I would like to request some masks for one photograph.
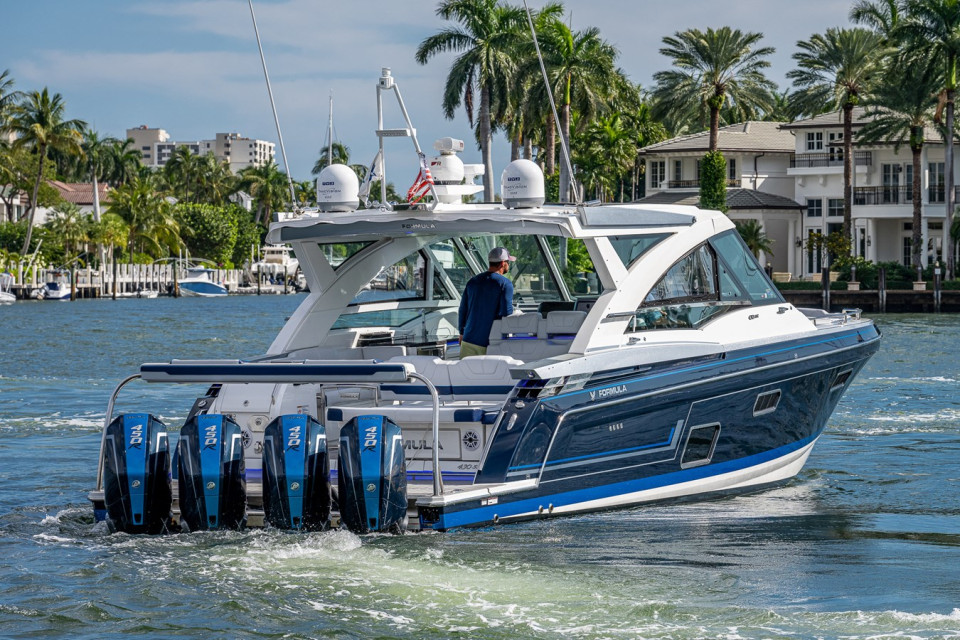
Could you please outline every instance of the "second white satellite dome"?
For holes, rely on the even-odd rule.
[[[322,212],[348,212],[355,211],[359,206],[359,181],[354,171],[345,164],[332,164],[322,170],[317,179],[317,203]]]
[[[545,201],[545,189],[543,173],[539,166],[532,161],[525,159],[519,159],[511,162],[504,170],[501,177],[501,195],[503,203],[507,208],[515,209],[541,207]]]

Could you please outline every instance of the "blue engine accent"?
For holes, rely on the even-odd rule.
[[[266,521],[272,526],[283,529],[321,530],[328,526],[331,507],[331,487],[328,451],[324,426],[308,415],[295,414],[277,417],[264,429],[263,472],[263,506]]]
[[[380,532],[384,531],[399,532],[405,527],[407,503],[406,494],[406,472],[401,428],[385,417],[377,414],[353,417],[341,430],[338,464],[338,492],[341,521],[351,530],[357,533]]]
[[[182,427],[177,450],[178,481],[181,522],[191,531],[223,528],[238,529],[244,526],[246,518],[245,511],[246,489],[241,429],[234,421],[223,415],[211,414],[194,416]]]
[[[169,444],[165,425],[152,415],[140,413],[120,415],[106,428],[103,477],[104,495],[107,521],[111,529],[131,533],[159,533],[167,530],[170,523],[171,493]]]

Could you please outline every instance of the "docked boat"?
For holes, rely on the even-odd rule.
[[[14,280],[13,275],[5,272],[0,274],[0,304],[10,304],[16,302],[16,297],[12,291],[12,287]]]
[[[72,295],[70,278],[72,273],[66,270],[56,270],[47,274],[47,280],[39,290],[38,297],[43,300],[62,301],[69,301]]]
[[[881,343],[877,327],[854,310],[832,313],[797,308],[783,299],[723,213],[681,206],[544,204],[543,173],[530,161],[509,164],[501,179],[502,203],[464,204],[460,197],[477,191],[456,154],[463,143],[439,141],[440,155],[431,160],[430,201],[412,207],[377,204],[359,210],[356,179],[347,167],[326,167],[317,210],[284,215],[269,228],[268,241],[292,245],[311,290],[262,356],[240,360],[149,362],[117,386],[109,402],[93,502],[96,514],[117,529],[135,533],[264,525],[289,529],[321,529],[339,521],[354,531],[449,530],[760,489],[792,478],[801,470],[845,390]],[[458,307],[467,279],[486,270],[486,256],[493,247],[507,247],[517,258],[511,271],[518,313],[494,321],[486,355],[458,359]],[[203,384],[208,391],[193,404],[172,454],[166,427],[151,414],[113,415],[114,400],[125,386],[135,381]],[[409,118],[403,130],[379,130],[380,142],[405,130],[420,151]],[[395,87],[386,69],[377,94]],[[574,248],[581,258],[576,269],[566,260]]]
[[[216,280],[216,270],[201,266],[189,266],[184,268],[184,274],[177,282],[180,294],[184,296],[215,297],[228,295],[228,290],[222,283]]]

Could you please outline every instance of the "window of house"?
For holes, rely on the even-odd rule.
[[[680,182],[682,179],[682,160],[674,160],[674,171],[673,180],[676,182]]]
[[[665,161],[652,161],[650,164],[650,184],[651,188],[659,188],[665,179]]]
[[[806,147],[807,151],[822,151],[823,147],[823,132],[808,132],[806,135]]]
[[[739,177],[737,173],[736,159],[732,158],[728,160],[728,180],[737,180]]]
[[[832,198],[828,200],[828,216],[834,217],[838,216],[842,217],[844,214],[844,203],[843,199],[836,199]]]
[[[807,198],[807,217],[823,217],[823,202],[821,198],[813,199]]]
[[[943,162],[932,162],[928,164],[929,178],[929,203],[941,203],[945,202],[945,171]]]
[[[913,202],[913,164],[905,164],[904,169],[905,179],[904,186],[905,194],[904,192],[906,202]]]

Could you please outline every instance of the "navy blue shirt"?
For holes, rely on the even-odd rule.
[[[467,284],[459,308],[459,331],[463,340],[475,345],[485,347],[489,345],[489,335],[494,320],[511,315],[513,311],[513,286],[510,280],[498,273],[488,271],[474,276]]]

